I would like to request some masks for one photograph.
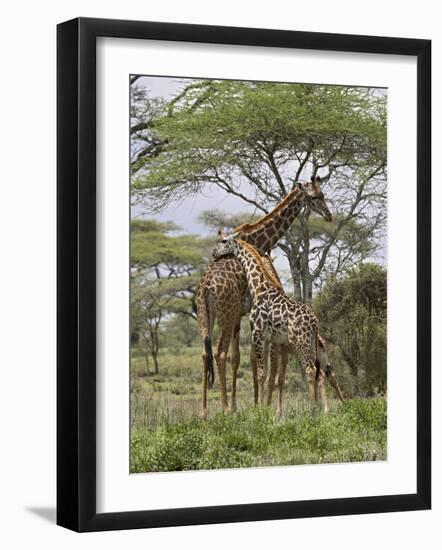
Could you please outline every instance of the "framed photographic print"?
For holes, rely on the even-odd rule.
[[[430,42],[426,40],[80,18],[58,25],[58,422],[57,523],[76,532],[427,509],[431,506],[430,295]]]

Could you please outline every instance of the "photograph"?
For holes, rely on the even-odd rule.
[[[130,473],[138,473],[309,465],[387,460],[387,273],[388,267],[387,88],[304,83],[209,79],[180,76],[129,75],[130,252]]]
[[[442,151],[441,112],[442,74],[442,37],[436,4],[371,3],[358,10],[346,0],[295,3],[201,2],[31,2],[4,4],[2,118],[4,133],[2,236],[2,444],[2,549],[97,549],[98,538],[110,550],[141,545],[157,550],[268,550],[277,544],[344,550],[419,549],[441,538],[442,509],[440,464],[442,460],[442,370],[431,365],[442,329],[441,277],[442,185],[432,185],[432,151]],[[23,142],[24,122],[31,131],[32,145]]]

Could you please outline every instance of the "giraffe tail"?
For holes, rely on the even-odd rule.
[[[208,387],[212,389],[215,380],[215,376],[211,337],[211,332],[213,323],[211,320],[208,303],[208,298],[207,291],[203,291],[200,295],[200,306],[197,311],[198,321],[203,338],[204,352],[204,368],[207,378]],[[202,291],[199,288],[197,292]]]
[[[215,373],[213,365],[213,355],[212,350],[211,339],[209,335],[204,338],[205,356],[205,370],[207,374],[208,387],[210,388],[213,387],[215,377]]]
[[[321,342],[320,342],[318,330],[316,330],[315,339],[315,351],[316,355],[315,364],[316,370],[315,377],[316,381],[318,381],[320,376],[321,366],[320,356],[319,347],[321,347]]]

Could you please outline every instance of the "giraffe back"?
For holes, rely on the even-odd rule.
[[[246,314],[250,310],[251,302],[247,286],[247,280],[243,269],[239,261],[234,256],[225,256],[209,263],[200,281],[196,291],[196,301],[198,310],[200,310],[206,302],[213,320],[217,318],[220,320],[236,319],[240,316]]]

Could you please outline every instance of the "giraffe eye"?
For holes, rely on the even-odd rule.
[[[311,197],[311,198],[313,202],[317,202],[324,199],[324,196],[322,192],[318,194]]]

